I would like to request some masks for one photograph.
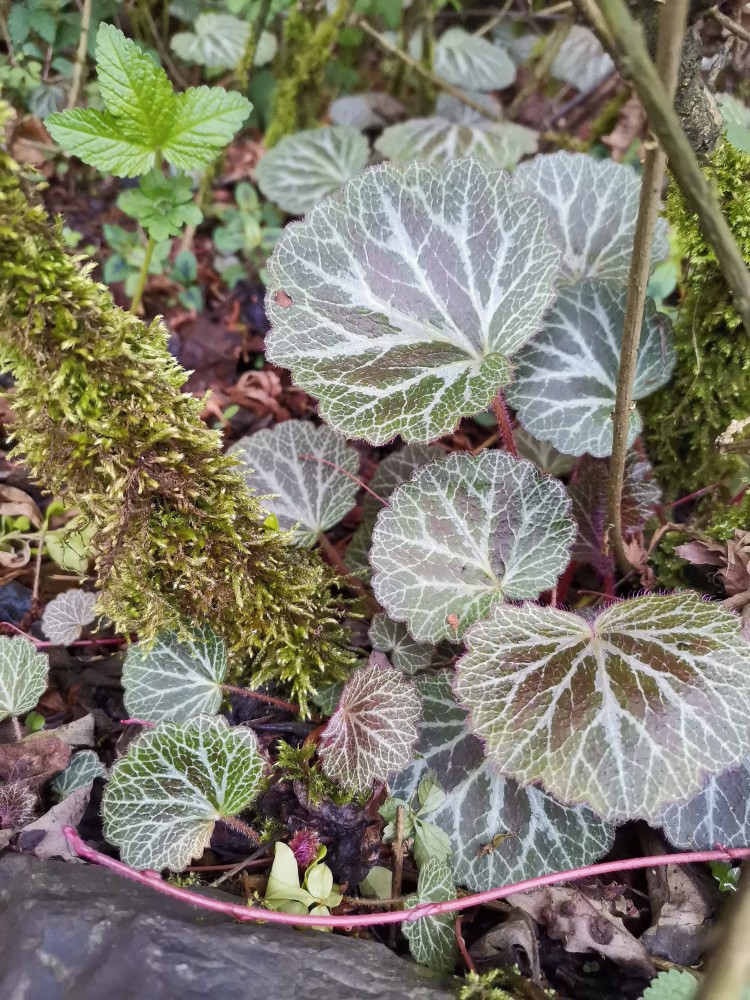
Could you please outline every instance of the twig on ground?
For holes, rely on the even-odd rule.
[[[250,699],[255,699],[263,702],[291,712],[297,716],[300,712],[300,708],[295,704],[264,694],[252,690],[229,684],[222,684],[221,689],[226,692]]]
[[[233,866],[232,866],[215,880],[210,884],[214,889],[226,880],[238,874],[249,866],[261,856],[269,853],[270,849],[270,845],[262,845],[247,858]]]
[[[690,864],[715,861],[736,862],[750,858],[750,847],[662,855],[601,863],[546,875],[440,903],[422,903],[410,909],[374,914],[303,916],[268,910],[257,907],[223,902],[165,882],[158,872],[137,870],[88,846],[73,827],[65,826],[62,832],[79,857],[107,868],[122,876],[192,905],[221,913],[242,921],[261,921],[296,926],[349,928],[387,925],[414,921],[430,916],[467,909],[540,887],[625,871],[668,865]]]
[[[707,12],[714,20],[733,34],[744,41],[750,43],[750,32],[740,24],[730,18],[715,7]]]
[[[625,573],[632,568],[624,543],[621,510],[633,397],[633,391],[651,260],[653,241],[660,210],[662,190],[666,172],[666,155],[660,143],[651,140],[646,146],[639,207],[629,273],[613,422],[613,443],[609,469],[607,497],[607,521],[604,538],[612,544],[618,564]],[[688,0],[669,0],[663,7],[660,15],[656,58],[657,70],[670,106],[674,98],[687,18]]]

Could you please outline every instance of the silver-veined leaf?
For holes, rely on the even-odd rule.
[[[14,637],[0,637],[0,721],[6,718],[18,716],[33,709],[46,689],[48,669],[48,661],[46,656],[38,652],[32,642],[20,636]]]
[[[43,632],[52,643],[66,646],[78,639],[83,628],[94,621],[96,616],[94,610],[97,598],[95,594],[78,589],[72,589],[58,595],[47,604],[41,622]]]
[[[575,460],[573,456],[564,455],[547,442],[536,439],[521,427],[517,426],[513,431],[514,442],[520,456],[533,462],[538,466],[541,471],[556,477],[560,477],[569,473],[575,464]]]
[[[450,973],[454,970],[458,957],[458,948],[455,931],[455,914],[448,913],[401,924],[403,932],[409,943],[409,948],[414,960],[436,972]],[[421,903],[444,902],[455,898],[456,894],[449,865],[431,857],[420,868],[416,895],[409,897],[406,905],[411,908]]]
[[[724,119],[724,128],[729,142],[738,149],[746,153],[750,153],[750,109],[743,103],[729,94],[724,93],[716,96]]]
[[[477,456],[455,454],[420,471],[411,482],[396,489],[389,508],[378,515],[371,554],[374,593],[392,619],[407,622],[412,635],[421,642],[460,638],[471,624],[488,613],[497,602],[533,598],[554,585],[567,564],[575,529],[568,497],[560,482],[540,473],[532,463],[495,451],[486,451]]]
[[[455,160],[440,168],[419,161],[400,168],[384,163],[349,182],[339,198],[327,200],[298,225],[287,227],[269,263],[268,313],[273,327],[267,339],[269,361],[291,369],[297,384],[320,399],[321,416],[348,435],[382,445],[399,432],[407,441],[430,441],[452,430],[460,418],[486,409],[499,386],[510,380],[510,358],[540,329],[545,311],[553,300],[559,253],[548,238],[544,214],[537,201],[519,194],[510,177],[473,159]]]
[[[325,426],[317,427],[309,421],[290,420],[240,439],[230,450],[247,468],[247,482],[259,495],[272,494],[273,498],[263,500],[264,506],[277,516],[281,528],[296,528],[295,539],[300,545],[313,545],[319,536],[339,522],[354,506],[359,486],[355,478],[359,471],[359,455],[337,431]]]
[[[623,601],[604,610],[593,621],[549,607],[499,605],[467,634],[468,651],[457,664],[456,694],[469,711],[472,729],[485,743],[489,757],[502,772],[525,784],[539,783],[562,802],[586,805],[607,820],[654,819],[663,806],[696,793],[707,775],[717,774],[741,759],[750,750],[750,645],[740,635],[740,619],[720,606],[701,600],[693,591],[666,596],[647,596]]]
[[[540,875],[548,871],[573,868],[592,863],[609,850],[615,831],[584,808],[566,808],[534,786],[522,787],[511,779],[503,777],[485,755],[480,740],[469,731],[465,711],[457,705],[451,690],[451,673],[443,672],[418,679],[417,684],[423,707],[419,742],[410,765],[391,782],[393,796],[409,802],[427,773],[434,774],[446,795],[428,819],[449,835],[453,850],[451,861],[456,882],[477,892]]]
[[[609,456],[612,448],[613,420],[625,308],[625,287],[592,279],[563,287],[541,333],[518,354],[515,382],[506,391],[507,400],[516,410],[519,421],[530,434],[553,445],[561,453],[578,456],[587,452],[596,457]],[[653,303],[648,300],[637,358],[633,395],[635,401],[645,398],[669,380],[675,361],[671,323],[667,317],[656,312]],[[640,416],[634,407],[629,418],[628,443],[631,447],[641,428]]]
[[[614,62],[591,30],[583,25],[573,25],[564,40],[552,64],[550,72],[555,79],[562,81],[582,92],[589,91],[610,74],[614,67]]]
[[[403,105],[390,95],[384,92],[367,92],[354,95],[345,95],[334,100],[329,109],[329,118],[334,125],[351,126],[361,131],[383,127],[398,119],[405,113]]]
[[[438,446],[415,443],[403,446],[400,450],[391,453],[380,461],[369,485],[372,493],[366,492],[362,504],[362,518],[346,550],[345,561],[348,568],[362,579],[368,580],[372,571],[369,562],[369,553],[372,541],[372,535],[378,514],[384,505],[376,497],[383,501],[387,502],[397,486],[410,479],[416,470],[432,462],[445,457],[447,453]]]
[[[344,686],[337,708],[320,736],[319,751],[324,773],[344,787],[359,792],[367,791],[375,780],[385,781],[393,773],[402,769],[409,760],[418,735],[417,724],[421,711],[420,701],[413,684],[398,670],[372,662],[355,670]]]
[[[369,160],[369,145],[366,138],[356,129],[348,126],[331,126],[300,132],[284,138],[263,156],[256,169],[257,184],[263,194],[285,211],[293,215],[304,215],[325,198],[338,193],[345,183],[363,170]]]
[[[83,750],[74,754],[67,768],[55,777],[51,786],[54,793],[62,800],[73,792],[90,784],[96,779],[106,776],[106,769],[99,759],[98,755],[92,750]]]
[[[249,806],[257,793],[263,772],[263,764],[254,732],[244,728],[230,728],[225,719],[202,716],[182,724],[165,723],[141,733],[129,746],[126,755],[115,763],[103,797],[104,832],[108,841],[119,847],[122,859],[135,868],[181,870],[208,847],[216,821],[234,816]]]
[[[608,160],[599,160],[589,155],[561,151],[551,154],[538,156],[518,168],[515,175],[520,184],[541,200],[548,212],[551,234],[563,251],[562,268],[567,280],[578,281],[590,277],[627,282],[639,203],[641,179],[631,167]],[[657,224],[652,253],[654,263],[667,255],[666,225],[661,219]]]
[[[459,157],[475,157],[494,167],[511,168],[525,155],[536,152],[538,145],[538,136],[535,131],[513,122],[496,122],[481,119],[471,124],[453,122],[447,118],[437,117],[414,119],[386,128],[375,144],[376,150],[395,163],[404,163],[414,160],[423,160],[437,165]]]
[[[234,68],[242,58],[250,31],[250,23],[227,13],[205,12],[198,15],[192,32],[179,32],[171,37],[170,46],[182,60],[214,69]],[[264,65],[272,60],[278,47],[275,36],[268,32],[262,32],[254,62],[255,67]]]
[[[453,85],[467,90],[484,91],[501,90],[513,83],[516,75],[516,66],[502,47],[455,26],[441,35],[435,48],[434,64],[435,72]]]
[[[181,639],[173,632],[161,633],[153,643],[140,643],[130,647],[126,655],[122,678],[125,695],[125,704],[130,717],[150,722],[174,721],[181,722],[197,716],[210,716],[218,713],[222,697],[221,685],[227,674],[227,651],[224,643],[207,625],[194,630],[191,639]]]
[[[690,850],[714,850],[717,844],[727,847],[745,847],[750,841],[750,757],[746,757],[740,764],[717,776],[710,777],[698,794],[683,802],[667,806],[656,820],[663,826],[665,835],[675,846]]]
[[[386,614],[381,613],[374,616],[369,631],[369,638],[374,649],[388,654],[390,662],[399,670],[408,675],[412,675],[428,668],[432,661],[435,649],[432,644],[420,643],[411,636],[403,623],[391,620]]]

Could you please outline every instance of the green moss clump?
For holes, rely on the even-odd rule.
[[[89,278],[90,268],[64,252],[60,225],[52,225],[43,208],[27,198],[15,163],[0,152],[0,364],[15,375],[16,452],[46,489],[60,495],[96,527],[94,540],[101,593],[99,608],[124,634],[137,633],[145,641],[165,629],[183,630],[185,623],[209,623],[237,657],[250,655],[250,683],[273,681],[285,685],[304,711],[315,688],[344,677],[355,658],[346,643],[339,605],[333,594],[334,578],[315,553],[291,546],[288,536],[264,524],[266,513],[248,489],[232,458],[220,454],[220,436],[200,421],[201,402],[181,391],[188,375],[167,351],[167,332],[160,320],[148,325],[115,306],[109,291]]]
[[[341,28],[353,4],[351,0],[339,0],[332,13],[316,24],[312,16],[305,13],[301,5],[296,5],[288,14],[283,30],[281,67],[278,75],[279,83],[274,97],[272,118],[264,138],[266,148],[271,148],[284,137],[318,125],[321,100],[325,82],[325,69],[329,62]]]
[[[665,210],[689,265],[684,299],[675,326],[677,365],[672,383],[639,404],[644,418],[647,449],[658,479],[672,497],[687,493],[718,481],[732,489],[731,479],[744,473],[746,461],[737,455],[720,454],[715,439],[726,430],[732,420],[750,416],[750,339],[733,307],[729,291],[714,254],[702,234],[695,216],[689,211],[676,185],[671,186]],[[740,152],[725,140],[714,153],[703,171],[714,187],[727,220],[746,262],[750,265],[750,155]]]

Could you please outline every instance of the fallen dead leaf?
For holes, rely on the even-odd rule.
[[[71,747],[62,740],[50,735],[46,735],[13,743],[0,744],[0,781],[15,780],[25,782],[32,788],[36,788],[67,767],[71,756]]]
[[[516,908],[507,918],[477,940],[470,949],[471,957],[479,969],[483,970],[499,966],[510,967],[517,965],[536,983],[542,982],[538,942],[535,923],[529,915],[520,908]]]
[[[83,817],[91,795],[92,783],[72,792],[39,819],[26,826],[20,831],[16,843],[16,849],[32,854],[41,859],[60,858],[66,861],[81,861],[71,848],[62,831],[65,826],[76,827]]]
[[[575,886],[550,886],[506,897],[509,903],[527,913],[546,929],[550,937],[561,942],[566,951],[574,953],[594,952],[611,960],[629,972],[651,978],[655,975],[655,970],[645,946],[626,929],[621,918],[612,913],[613,901],[594,898]]]

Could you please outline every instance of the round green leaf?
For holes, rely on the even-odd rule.
[[[567,564],[576,529],[565,490],[559,482],[540,473],[529,461],[517,460],[499,451],[485,451],[478,456],[455,454],[420,471],[411,482],[396,489],[389,508],[378,516],[371,555],[374,593],[392,619],[407,622],[411,634],[422,643],[461,637],[468,626],[482,617],[498,602],[533,598],[554,585]]]
[[[410,758],[417,735],[416,724],[420,716],[421,706],[415,687],[396,669],[371,662],[355,670],[344,686],[337,708],[321,735],[319,743],[322,768],[326,775],[346,788],[359,792],[367,791],[374,781],[385,781],[393,773],[402,769]]]
[[[51,788],[61,801],[73,792],[90,784],[96,779],[106,775],[106,770],[94,750],[83,750],[73,755],[67,768],[54,778]]]
[[[400,169],[384,163],[349,182],[338,199],[330,199],[314,209],[303,223],[286,228],[269,263],[268,313],[273,327],[267,338],[269,361],[290,368],[298,385],[319,398],[322,416],[350,437],[361,437],[379,445],[400,433],[408,441],[430,441],[452,430],[460,418],[486,409],[499,386],[510,380],[510,359],[541,327],[543,315],[553,299],[559,253],[548,238],[544,214],[537,202],[518,193],[509,176],[472,159],[452,161],[440,169],[418,161]]]
[[[583,25],[573,25],[564,40],[552,64],[550,72],[555,79],[562,81],[582,92],[586,92],[592,89],[614,70],[614,62],[591,30]]]
[[[213,12],[206,12],[198,15],[194,24],[194,32],[179,32],[171,38],[170,45],[181,59],[210,68],[233,68],[241,61],[250,31],[250,23],[232,15]],[[258,50],[254,62],[255,67],[264,65],[274,57],[277,45],[275,37],[267,32],[263,32],[259,41]]]
[[[128,649],[123,670],[122,681],[125,692],[125,704],[130,717],[150,722],[174,721],[181,722],[197,716],[218,714],[222,697],[221,685],[226,678],[227,668],[227,653],[225,643],[207,626],[195,629],[190,640],[181,639],[172,632],[163,633],[151,644],[138,643]]]
[[[225,719],[202,716],[181,724],[165,723],[143,732],[130,744],[126,756],[115,762],[102,802],[106,838],[120,849],[122,860],[136,868],[181,870],[208,847],[216,821],[235,815],[249,806],[259,789],[263,766],[255,735],[248,729],[230,728]]]
[[[675,969],[671,969],[658,974],[643,993],[642,1000],[694,1000],[698,993],[699,981],[689,972]],[[748,999],[743,995],[743,1000]]]
[[[631,167],[608,160],[600,160],[588,155],[561,151],[553,154],[538,156],[518,168],[515,175],[519,184],[542,202],[548,214],[550,234],[563,252],[562,265],[563,275],[572,282],[589,277],[627,282],[639,204],[641,179]],[[666,222],[658,220],[651,258],[655,262],[666,256],[669,250],[666,234]]]
[[[32,642],[20,636],[10,638],[0,636],[0,721],[11,716],[18,716],[33,709],[46,689],[48,669],[48,661],[46,656],[37,652]]]
[[[613,420],[625,308],[626,287],[592,280],[564,287],[540,334],[518,354],[516,379],[506,392],[508,402],[516,409],[518,418],[525,429],[536,438],[549,442],[561,453],[577,456],[588,453],[596,457],[609,456],[612,448]],[[665,315],[656,313],[653,303],[648,301],[637,358],[633,397],[637,401],[649,395],[670,379],[675,360],[671,323]],[[640,414],[633,408],[629,418],[628,445],[632,445],[641,429]]]
[[[420,643],[411,636],[403,623],[393,621],[386,615],[381,613],[374,616],[369,632],[369,638],[374,649],[388,654],[392,665],[404,673],[411,675],[428,668],[431,664],[435,648],[432,644]]]
[[[526,785],[538,782],[563,803],[584,803],[606,820],[653,819],[663,806],[695,794],[705,779],[738,762],[750,749],[750,645],[741,636],[737,616],[687,591],[668,596],[646,596],[614,604],[591,621],[550,607],[499,605],[467,634],[468,651],[457,664],[456,695],[469,711],[471,728],[485,743],[489,757],[501,771]]]
[[[261,158],[256,169],[257,184],[263,194],[291,215],[304,215],[325,198],[338,192],[348,180],[361,172],[367,164],[370,152],[368,141],[357,129],[347,126],[333,126],[304,131],[284,138]]]
[[[433,774],[446,794],[428,818],[450,837],[452,852],[450,860],[456,882],[476,892],[550,872],[591,864],[610,849],[614,833],[612,827],[600,821],[588,809],[564,807],[533,785],[523,788],[511,779],[504,778],[486,757],[480,741],[469,731],[465,711],[457,705],[451,690],[451,674],[446,671],[418,679],[417,684],[423,707],[419,743],[409,765],[391,782],[392,795],[410,802],[427,774]]]
[[[457,27],[444,31],[435,47],[434,67],[437,74],[455,86],[468,90],[483,91],[501,90],[513,83],[516,75],[516,66],[503,48],[481,37]]]
[[[97,598],[95,594],[78,589],[73,589],[58,595],[47,604],[41,622],[43,632],[51,642],[65,646],[69,645],[80,637],[83,627],[92,623],[96,617],[94,610]]]
[[[272,498],[263,498],[263,506],[276,515],[281,528],[296,528],[295,539],[301,545],[313,545],[320,534],[337,524],[354,506],[359,487],[356,480],[359,470],[359,455],[337,431],[325,426],[317,427],[308,421],[288,420],[269,430],[262,430],[240,440],[230,450],[247,468],[247,482],[259,495],[270,494]]]

